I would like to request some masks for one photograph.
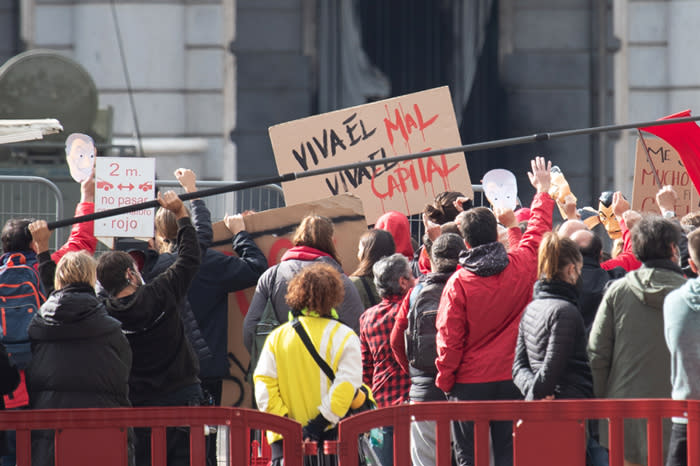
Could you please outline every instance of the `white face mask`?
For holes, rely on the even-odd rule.
[[[484,192],[487,198],[494,208],[504,208],[512,210],[516,209],[517,199],[517,184],[515,176],[512,172],[504,169],[494,169],[485,174],[482,181]]]

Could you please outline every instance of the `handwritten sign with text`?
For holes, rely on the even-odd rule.
[[[700,197],[680,159],[678,152],[662,139],[651,137],[644,137],[654,166],[661,180],[662,185],[672,185],[679,196],[675,208],[676,213],[680,218],[690,212],[699,210]],[[636,155],[633,191],[632,208],[640,212],[652,212],[660,215],[660,210],[656,203],[655,196],[660,188],[656,183],[653,170],[647,159],[643,143],[638,138],[636,146]]]
[[[96,184],[95,207],[96,212],[145,202],[153,200],[155,196],[155,159],[138,157],[98,157],[96,161],[95,174]],[[148,238],[153,237],[154,225],[154,209],[147,209],[139,211],[103,219],[95,221],[95,236],[102,237],[139,237]]]
[[[442,87],[399,97],[310,117],[269,127],[269,132],[279,173],[295,173],[369,160],[387,159],[396,156],[462,145],[448,88]],[[368,224],[373,224],[385,211],[396,210],[408,215],[421,212],[426,204],[432,202],[437,194],[444,191],[458,191],[469,197],[473,196],[468,171],[463,152],[398,162],[389,162],[372,167],[357,168],[283,183],[286,204],[295,204],[345,193],[353,193],[361,198]]]

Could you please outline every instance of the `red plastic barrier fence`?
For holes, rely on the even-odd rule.
[[[648,466],[663,466],[662,437],[662,419],[674,417],[688,417],[688,465],[700,466],[700,401],[678,401],[663,399],[640,399],[635,400],[573,400],[492,402],[431,402],[385,408],[362,413],[342,421],[338,426],[338,441],[325,444],[326,453],[338,454],[339,466],[356,466],[358,455],[358,435],[379,426],[394,426],[394,465],[410,465],[410,421],[436,421],[436,465],[450,466],[450,421],[455,420],[474,420],[475,466],[489,466],[489,420],[514,420],[514,466],[547,465],[584,465],[586,440],[583,419],[609,419],[610,466],[623,466],[624,437],[623,432],[623,419],[647,418]]]
[[[0,411],[0,430],[17,430],[17,466],[31,466],[31,431],[40,429],[55,430],[55,466],[125,466],[127,457],[127,431],[129,427],[151,427],[152,466],[166,466],[166,427],[190,426],[190,448],[191,466],[206,466],[204,425],[222,425],[228,427],[229,464],[244,465],[250,463],[250,429],[268,429],[282,434],[287,440],[284,444],[285,466],[299,466],[303,465],[302,434],[301,425],[293,420],[248,409],[217,407],[173,407],[167,408],[134,408]]]

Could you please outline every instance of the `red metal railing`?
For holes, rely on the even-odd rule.
[[[285,465],[299,466],[303,465],[302,434],[301,425],[293,420],[248,409],[213,407],[173,407],[167,408],[134,408],[0,411],[0,430],[17,430],[17,466],[31,466],[31,430],[55,430],[56,466],[95,466],[125,466],[127,455],[127,431],[129,427],[151,427],[152,466],[166,466],[166,427],[189,426],[191,466],[206,466],[204,425],[222,425],[228,427],[229,463],[239,465],[249,464],[250,454],[250,429],[267,429],[280,433],[288,440],[284,444]]]
[[[326,453],[337,454],[341,466],[357,465],[358,435],[380,426],[394,426],[394,465],[410,464],[410,421],[436,421],[436,465],[450,466],[450,421],[455,420],[470,420],[475,422],[475,458],[477,466],[489,465],[489,420],[514,420],[514,457],[516,466],[560,464],[583,465],[585,460],[585,419],[609,419],[610,466],[623,466],[623,419],[636,418],[647,419],[648,466],[663,466],[662,420],[672,417],[688,417],[688,465],[700,466],[700,401],[677,401],[661,399],[641,400],[564,400],[525,402],[439,402],[405,405],[366,412],[344,420],[338,426],[338,441],[325,443]],[[222,425],[228,427],[229,465],[262,464],[266,458],[251,459],[251,429],[272,430],[285,436],[284,455],[286,466],[302,466],[304,455],[313,454],[313,448],[302,443],[302,425],[289,419],[247,409],[215,407],[179,407],[175,408],[138,408],[0,411],[0,430],[17,430],[17,465],[31,466],[31,430],[51,429],[56,431],[56,466],[71,465],[125,466],[128,427],[147,427],[152,429],[152,466],[164,466],[166,462],[166,427],[190,426],[191,466],[204,466],[206,461],[204,425]]]
[[[514,462],[516,466],[565,464],[570,465],[585,464],[585,431],[582,421],[588,419],[609,419],[610,466],[623,466],[624,437],[623,420],[630,418],[647,418],[648,466],[664,466],[662,448],[662,419],[687,416],[688,424],[689,466],[700,466],[700,401],[678,401],[662,399],[639,400],[562,400],[527,402],[522,401],[502,402],[436,402],[397,406],[362,413],[342,421],[338,427],[338,441],[326,443],[326,452],[337,454],[341,466],[356,465],[358,455],[358,435],[375,427],[394,426],[394,465],[410,464],[410,421],[436,421],[436,465],[450,466],[450,420],[474,420],[475,466],[489,466],[489,421],[508,420],[514,421]]]

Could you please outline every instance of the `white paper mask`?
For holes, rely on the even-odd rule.
[[[70,173],[74,180],[80,183],[88,179],[94,169],[96,152],[95,146],[91,137],[87,135],[79,133],[72,133],[66,140],[66,158],[70,169]]]
[[[515,175],[510,171],[503,169],[494,169],[485,174],[482,181],[484,192],[487,198],[494,208],[505,208],[515,210],[517,201],[517,184]]]

